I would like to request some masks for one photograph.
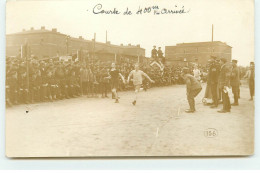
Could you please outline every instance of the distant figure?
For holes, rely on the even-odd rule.
[[[225,58],[221,58],[220,63],[221,65],[219,77],[219,88],[221,89],[222,95],[223,109],[218,111],[219,113],[223,113],[230,112],[231,108],[229,94],[228,96],[230,86],[230,82],[231,68],[229,64]]]
[[[153,62],[149,65],[151,66],[155,65],[159,67],[162,72],[164,68],[163,62],[162,64],[161,60],[163,58],[163,54],[160,46],[158,51],[156,50],[156,46],[153,46],[152,52],[151,55],[153,59]]]
[[[185,81],[187,89],[187,98],[190,108],[190,109],[185,110],[185,112],[190,113],[196,112],[195,111],[195,100],[194,98],[200,93],[202,89],[201,84],[195,77],[190,74],[189,73],[189,69],[187,68],[183,68],[182,75],[182,76]]]
[[[234,95],[234,104],[233,102],[232,106],[237,106],[239,105],[238,101],[239,95],[240,77],[239,67],[238,69],[237,64],[237,60],[232,60],[232,67],[233,67],[232,69],[230,81],[230,84],[232,88],[232,91]]]
[[[158,54],[159,61],[161,61],[164,65],[165,61],[165,56],[164,58],[163,53],[160,46],[159,48],[158,46],[157,56]]]
[[[158,54],[156,47],[157,46],[153,46],[153,48],[151,52],[151,57],[155,59],[154,60],[158,61],[157,60],[157,52]]]
[[[255,68],[254,62],[250,62],[250,68],[246,73],[244,77],[245,78],[249,79],[248,80],[249,87],[250,93],[251,99],[250,97],[249,101],[252,101],[254,96],[255,84],[255,70],[254,66]]]
[[[201,73],[199,69],[198,68],[197,63],[194,67],[193,72],[194,77],[199,81],[201,80],[201,76],[200,78]]]

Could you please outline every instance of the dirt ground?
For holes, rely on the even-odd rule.
[[[82,97],[48,103],[43,103],[28,105],[21,105],[6,109],[6,155],[10,157],[35,157],[94,156],[179,156],[196,155],[200,156],[207,155],[245,155],[252,154],[254,150],[254,101],[248,101],[249,97],[249,89],[245,84],[241,88],[241,94],[240,105],[232,108],[231,113],[220,114],[216,112],[223,106],[221,104],[218,109],[213,109],[203,105],[202,100],[205,90],[205,84],[202,91],[196,99],[196,113],[192,114],[184,113],[188,106],[186,98],[185,85],[175,85],[170,87],[154,88],[150,89],[146,92],[141,92],[136,106],[131,105],[134,95],[132,91],[124,92],[120,92],[120,103],[116,104],[111,98],[90,98]],[[214,136],[206,136],[208,131],[214,132]]]

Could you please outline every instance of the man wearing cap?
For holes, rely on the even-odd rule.
[[[158,47],[158,49],[157,54],[159,59],[162,59],[163,55],[163,51],[162,53],[161,47]]]
[[[230,85],[230,82],[231,68],[229,64],[225,58],[221,58],[220,63],[221,65],[219,77],[219,88],[220,88],[222,93],[223,109],[218,111],[219,113],[223,113],[230,112],[231,107],[230,102],[230,101],[228,93]]]
[[[234,95],[234,104],[233,102],[232,106],[238,106],[239,89],[240,83],[240,77],[239,73],[240,75],[239,68],[237,66],[237,60],[232,60],[232,69],[230,81],[230,84],[232,88],[232,91]]]
[[[190,108],[190,109],[185,110],[185,112],[190,113],[196,112],[195,111],[195,100],[194,98],[199,94],[202,89],[200,82],[196,80],[196,78],[190,74],[189,73],[189,68],[184,67],[182,71],[182,77],[186,83],[187,91],[187,98]]]
[[[212,56],[211,57],[211,63],[209,68],[208,79],[209,81],[208,82],[210,86],[211,90],[212,98],[213,102],[213,106],[212,104],[211,108],[215,108],[218,107],[218,97],[217,93],[218,87],[217,88],[218,84],[219,72],[220,69],[216,62],[216,57]]]
[[[153,47],[151,54],[153,59],[154,57],[154,60],[157,60],[157,52],[158,54],[156,47],[157,46],[153,46]]]
[[[250,93],[251,98],[248,100],[252,101],[254,96],[254,92],[255,88],[254,89],[255,81],[255,75],[254,62],[250,62],[250,69],[247,71],[245,76],[243,77],[245,78],[249,79],[248,80],[249,85]]]

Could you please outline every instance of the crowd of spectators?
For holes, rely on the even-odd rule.
[[[6,58],[6,104],[9,106],[20,104],[26,104],[40,102],[52,101],[77,97],[81,96],[106,98],[110,92],[109,75],[111,62],[96,62],[88,63],[76,61],[61,61],[57,59],[38,60],[33,58],[26,61],[20,58]],[[181,66],[169,66],[165,65],[163,70],[156,66],[150,66],[149,63],[140,63],[141,70],[148,74],[155,82],[154,84],[150,84],[147,80],[143,82],[143,87],[145,90],[151,87],[159,87],[177,84],[183,84],[184,82],[181,76]],[[134,69],[134,64],[137,62],[131,61],[124,61],[116,64],[121,74],[127,79],[129,72]],[[132,90],[131,82],[129,85],[124,85],[122,81],[118,89],[120,91]]]

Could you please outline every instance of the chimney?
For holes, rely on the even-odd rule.
[[[45,26],[41,26],[41,30],[45,30]]]
[[[31,26],[31,30],[34,30],[33,26],[32,28]]]
[[[120,45],[121,46],[123,46],[122,42]]]
[[[54,28],[53,27],[52,32],[57,32],[57,30],[58,29]]]
[[[131,46],[131,44],[128,44],[128,46]]]
[[[140,48],[140,44],[137,44],[137,47]]]
[[[83,39],[83,37],[81,36],[79,36],[79,39]]]

